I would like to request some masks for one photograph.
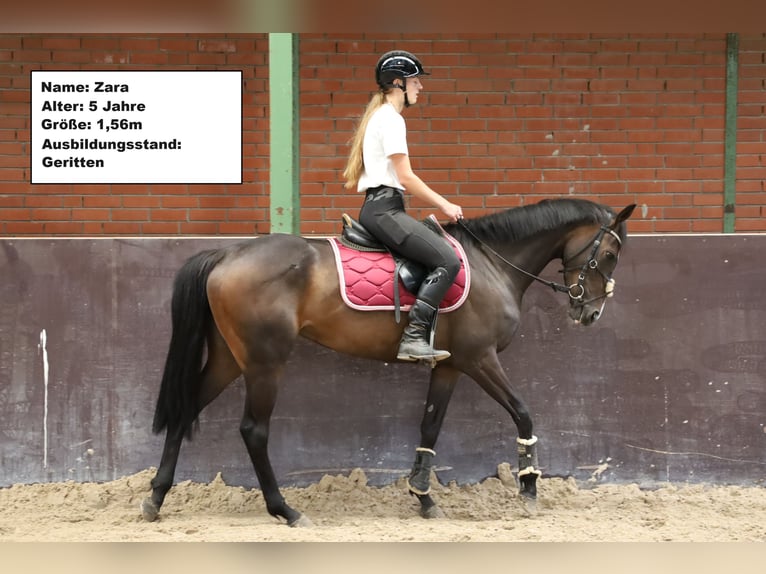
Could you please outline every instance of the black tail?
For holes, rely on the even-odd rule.
[[[182,429],[186,437],[191,437],[193,425],[198,415],[198,396],[202,377],[203,357],[207,332],[212,320],[206,289],[208,276],[225,255],[224,250],[206,250],[188,259],[178,272],[174,282],[171,307],[172,333],[153,422],[153,431],[160,434],[166,427],[170,433]]]

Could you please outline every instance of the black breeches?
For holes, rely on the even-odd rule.
[[[391,188],[383,188],[375,190],[369,190],[359,216],[360,223],[371,233],[391,250],[407,258],[418,262],[428,268],[429,272],[439,267],[446,271],[446,281],[440,281],[444,292],[434,294],[434,298],[440,300],[452,284],[460,269],[460,262],[451,245],[442,237],[406,213],[402,194]]]

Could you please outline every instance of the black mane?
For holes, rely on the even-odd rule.
[[[475,235],[485,241],[513,242],[525,239],[544,232],[581,224],[609,224],[615,215],[611,208],[583,199],[563,198],[542,200],[538,203],[510,209],[472,219],[464,219],[463,223]],[[471,237],[459,224],[449,224],[444,227],[448,232],[462,242]],[[624,237],[624,225],[617,231]]]

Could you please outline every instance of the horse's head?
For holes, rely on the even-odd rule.
[[[620,225],[630,217],[636,205],[632,204],[623,209],[611,222],[601,225],[595,233],[593,225],[578,227],[571,235],[564,248],[563,261],[564,282],[567,287],[570,300],[569,316],[577,323],[589,325],[595,322],[601,315],[607,298],[612,295],[615,286],[612,276],[617,264],[624,237]]]

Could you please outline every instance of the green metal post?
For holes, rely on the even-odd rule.
[[[270,120],[269,132],[270,136],[270,205],[271,233],[281,233],[300,234],[299,121],[299,79],[298,68],[299,64],[298,35],[290,33],[269,33],[269,97]]]
[[[736,186],[736,156],[737,134],[737,108],[738,86],[738,61],[739,39],[738,34],[730,32],[727,36],[726,92],[725,111],[725,137],[724,160],[724,210],[723,229],[724,233],[735,233]]]

